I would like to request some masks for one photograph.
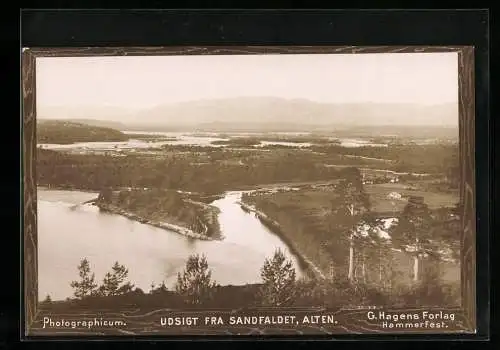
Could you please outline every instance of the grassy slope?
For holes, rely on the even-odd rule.
[[[395,211],[396,213],[402,210],[406,204],[406,200],[391,200],[387,197],[390,193],[395,192],[399,193],[404,198],[408,196],[420,196],[424,197],[426,203],[430,209],[435,209],[443,207],[450,207],[459,202],[459,195],[457,191],[450,193],[432,191],[428,191],[419,188],[411,189],[407,186],[403,184],[397,184],[388,183],[386,184],[381,184],[365,185],[365,190],[370,196],[370,200],[373,207],[372,209],[377,212],[388,212]]]
[[[329,210],[332,194],[324,191],[318,191],[304,190],[297,192],[284,192],[269,194],[246,195],[242,199],[244,203],[255,206],[259,210],[265,213],[271,219],[279,223],[282,229],[282,234],[286,236],[286,239],[293,242],[302,253],[310,259],[315,265],[319,267],[324,274],[328,274],[331,260],[333,257],[331,251],[335,250],[337,260],[341,261],[346,252],[343,252],[344,245],[339,238],[332,240],[330,232],[328,222],[324,219],[326,214]],[[328,247],[327,243],[328,241],[337,243],[336,248]]]

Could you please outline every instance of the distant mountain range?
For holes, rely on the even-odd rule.
[[[286,99],[267,97],[241,97],[224,99],[200,100],[163,105],[139,111],[131,111],[114,107],[98,108],[78,108],[78,114],[66,107],[46,108],[43,114],[53,118],[85,120],[93,125],[111,127],[123,130],[127,128],[133,130],[184,130],[188,129],[213,131],[238,130],[284,131],[334,129],[367,126],[439,126],[458,127],[458,104],[449,104],[433,105],[365,103],[332,104],[315,102],[303,99]],[[88,120],[93,118],[100,120],[97,124]]]

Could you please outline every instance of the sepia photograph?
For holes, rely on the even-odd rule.
[[[473,161],[466,159],[472,131],[467,131],[471,110],[461,99],[473,89],[464,62],[465,48],[356,50],[346,49],[287,51],[216,49],[157,52],[145,49],[115,55],[106,50],[73,49],[73,54],[55,49],[22,52],[28,56],[22,68],[32,75],[24,89],[24,133],[25,181],[25,294],[29,334],[70,335],[300,334],[472,332],[474,322],[463,308],[474,299],[473,255],[473,230],[468,224],[473,218]]]

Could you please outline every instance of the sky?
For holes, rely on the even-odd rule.
[[[193,100],[250,96],[263,96],[308,99],[314,101],[330,103],[353,103],[360,102],[429,104],[458,103],[458,53],[380,53],[374,54],[214,55],[178,56],[120,56],[98,57],[50,57],[36,58],[36,73],[37,114],[43,117],[46,107],[101,107],[112,106],[133,110],[145,109],[164,104]]]

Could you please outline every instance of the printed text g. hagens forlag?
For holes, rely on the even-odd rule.
[[[455,321],[455,314],[441,311],[437,312],[422,311],[418,312],[408,313],[393,313],[382,311],[374,312],[376,311],[370,311],[366,313],[369,320],[387,320],[396,322],[400,320],[446,320]]]

